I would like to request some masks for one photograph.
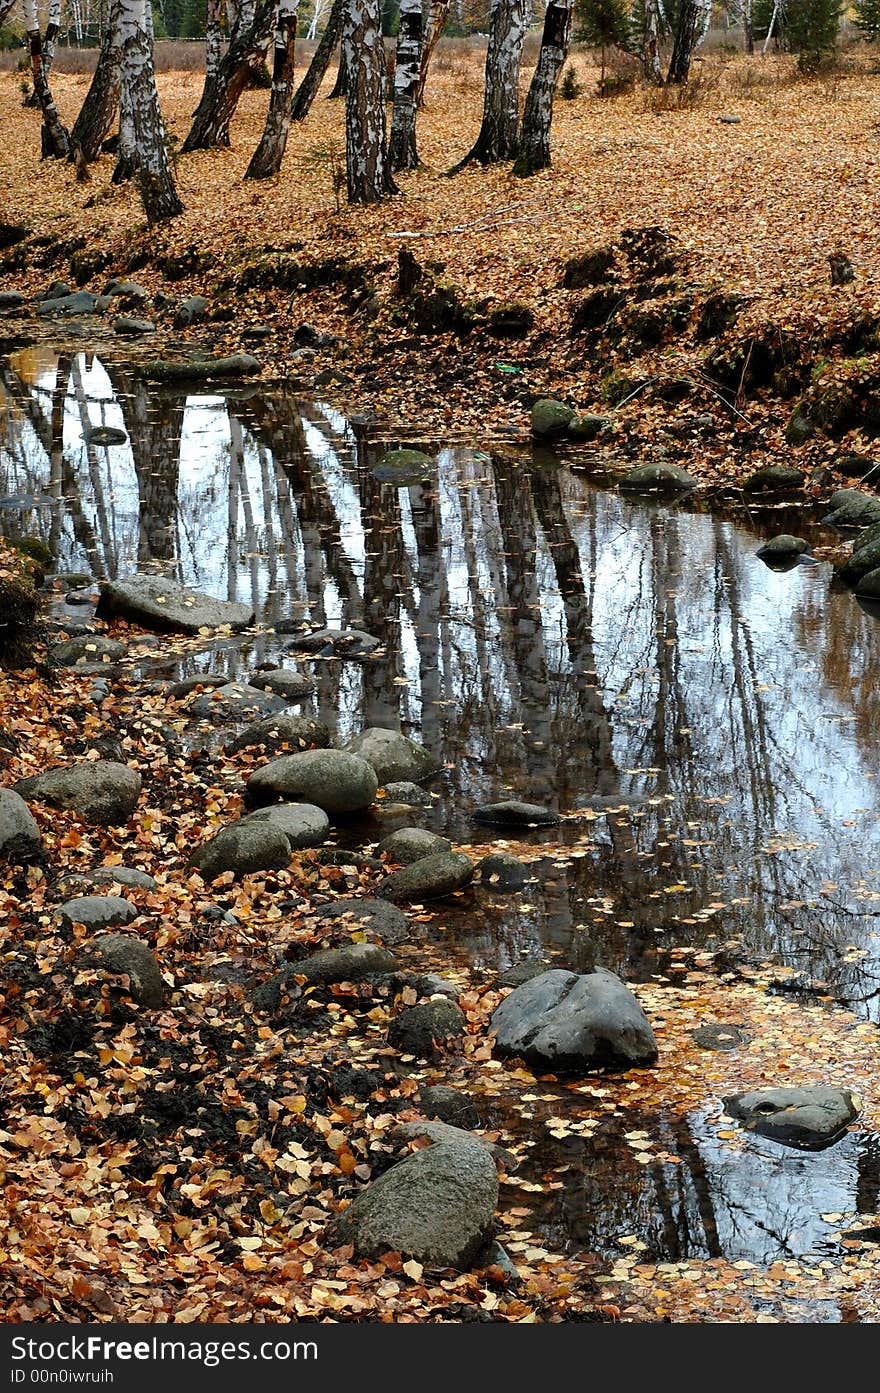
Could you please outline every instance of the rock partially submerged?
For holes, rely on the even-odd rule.
[[[745,1129],[789,1146],[807,1150],[819,1150],[831,1145],[841,1137],[849,1124],[859,1115],[850,1090],[826,1086],[807,1086],[757,1089],[725,1097],[723,1103],[729,1115],[741,1121]]]
[[[281,757],[256,770],[247,781],[247,797],[250,804],[259,806],[279,800],[290,801],[301,800],[311,802],[331,815],[354,813],[369,807],[375,796],[378,783],[373,767],[356,755],[338,750],[312,750],[304,753]]]
[[[418,783],[428,779],[438,772],[442,766],[441,761],[418,743],[396,731],[377,727],[370,727],[348,740],[343,748],[347,751],[358,755],[372,765],[380,785],[395,780],[403,780]]]
[[[462,889],[469,884],[473,876],[474,866],[464,853],[442,852],[422,858],[391,873],[377,886],[376,895],[397,902],[416,902],[426,899],[440,898]]]
[[[196,717],[225,723],[231,720],[271,716],[284,710],[288,703],[284,699],[271,693],[245,683],[231,682],[196,696],[188,706],[189,713]]]
[[[298,632],[288,627],[282,622],[275,625],[277,634],[290,633],[294,634],[287,646],[290,651],[307,653],[315,657],[360,660],[370,657],[380,645],[379,640],[361,630],[344,630],[324,629]]]
[[[305,752],[314,748],[327,748],[331,741],[331,732],[324,722],[308,716],[281,713],[265,717],[249,725],[225,745],[230,755],[261,744],[269,754],[284,749],[293,753]]]
[[[771,566],[775,563],[785,563],[794,561],[800,556],[809,551],[809,543],[804,539],[788,534],[780,534],[767,541],[758,548],[756,555]]]
[[[601,967],[591,974],[578,975],[555,968],[520,985],[495,1011],[492,1020],[498,1054],[520,1056],[532,1067],[575,1073],[601,1068],[624,1069],[654,1064],[658,1053],[654,1035],[638,1001],[616,975]]]
[[[214,629],[227,627],[238,631],[253,623],[255,615],[252,607],[238,602],[220,600],[161,577],[150,575],[135,575],[122,580],[104,583],[101,588],[101,597],[96,611],[97,617],[106,619],[122,617],[147,629],[195,633],[203,628]]]
[[[475,821],[492,825],[522,827],[537,826],[555,826],[561,821],[560,815],[552,810],[543,806],[512,800],[508,800],[497,803],[482,805],[474,810],[473,816]]]
[[[392,833],[381,841],[376,848],[378,855],[386,855],[397,865],[406,866],[432,855],[451,852],[452,844],[446,839],[429,831],[418,828],[401,828]]]
[[[659,463],[634,467],[619,480],[619,487],[622,492],[648,496],[663,496],[667,497],[691,491],[698,486],[699,481],[679,466],[666,463]]]

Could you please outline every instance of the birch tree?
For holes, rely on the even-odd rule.
[[[474,146],[455,169],[460,169],[469,162],[475,161],[485,165],[515,158],[518,152],[519,140],[519,75],[523,45],[531,15],[531,0],[492,0],[489,39],[485,71],[484,103],[481,127]]]
[[[441,37],[447,21],[450,0],[423,0],[423,38],[417,99],[420,108],[424,103],[424,94],[429,66],[435,48]]]
[[[205,52],[205,61],[206,83],[215,79],[219,67],[221,55],[221,25],[223,9],[222,0],[207,0],[206,9]]]
[[[323,79],[333,53],[341,35],[343,18],[343,0],[334,0],[320,41],[304,77],[295,95],[291,116],[294,121],[303,121],[308,113]]]
[[[573,0],[549,0],[546,10],[539,57],[525,103],[518,156],[514,165],[514,174],[527,177],[551,164],[550,137],[554,97],[558,80],[568,54],[572,26]]]
[[[183,212],[183,206],[178,196],[168,158],[164,128],[160,112],[155,80],[151,21],[148,13],[150,0],[121,0],[120,28],[122,43],[122,105],[130,124],[143,207],[150,225]],[[122,128],[119,153],[122,154]]]
[[[298,6],[300,0],[279,0],[275,34],[272,85],[268,110],[263,133],[244,177],[259,179],[271,177],[279,171],[285,151],[291,119]]]
[[[61,0],[49,0],[46,27],[42,40],[42,63],[44,76],[48,82],[55,54],[55,40],[60,29],[61,13]],[[25,105],[32,108],[39,107],[40,103],[36,90],[33,90]]]
[[[24,18],[30,51],[34,90],[37,96],[43,117],[42,138],[42,157],[67,158],[70,154],[70,142],[68,133],[59,116],[50,89],[43,57],[43,40],[40,30],[36,0],[24,0]]]
[[[662,86],[663,80],[660,57],[660,21],[659,0],[645,0],[645,23],[642,52],[643,75],[646,82],[651,85]]]
[[[206,76],[203,92],[190,129],[182,148],[184,152],[200,149],[229,145],[229,125],[252,71],[262,64],[274,29],[275,0],[257,0],[257,4],[242,5],[237,11],[228,47],[212,77]]]
[[[121,0],[112,0],[107,12],[97,65],[87,94],[71,133],[71,142],[86,165],[97,159],[102,143],[107,137],[115,121],[120,101],[122,49],[120,29]]]
[[[681,85],[687,81],[693,55],[702,35],[703,7],[699,0],[681,0],[674,35],[673,48],[667,78],[667,83]]]
[[[384,46],[381,34],[379,0],[346,0],[342,44],[347,74],[346,115],[346,163],[348,200],[352,203],[376,202],[386,194],[397,192],[389,166],[386,138],[385,92],[386,75]]]
[[[400,18],[394,79],[394,96],[389,153],[391,171],[416,168],[419,164],[416,140],[416,124],[423,31],[422,0],[400,0]]]

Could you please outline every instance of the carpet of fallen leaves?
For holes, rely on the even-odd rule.
[[[205,884],[185,868],[189,849],[242,809],[243,780],[263,756],[253,749],[231,758],[200,737],[183,704],[139,680],[135,666],[153,651],[190,648],[200,640],[157,640],[117,623],[112,631],[130,643],[111,694],[96,707],[87,697],[93,675],[38,666],[0,676],[2,784],[72,758],[120,757],[141,771],[145,790],[127,827],[96,830],[69,814],[35,807],[46,847],[44,860],[0,874],[0,1306],[7,1321],[441,1321],[808,1321],[830,1308],[838,1320],[880,1319],[880,1247],[851,1237],[851,1226],[877,1216],[823,1214],[840,1255],[779,1260],[766,1268],[742,1259],[647,1263],[636,1234],[620,1240],[615,1257],[551,1241],[530,1201],[561,1191],[568,1166],[561,1152],[545,1170],[531,1150],[547,1138],[588,1146],[593,1129],[618,1118],[635,1165],[676,1171],[683,1158],[670,1149],[661,1121],[705,1112],[732,1159],[752,1142],[721,1113],[724,1093],[769,1083],[845,1082],[859,1097],[861,1131],[880,1125],[876,1028],[821,1000],[807,1006],[767,994],[780,969],[768,965],[725,973],[708,954],[681,949],[666,976],[636,989],[658,1037],[658,1067],[572,1081],[535,1076],[518,1062],[493,1059],[488,1020],[503,995],[491,975],[457,963],[437,930],[450,908],[410,907],[412,938],[395,950],[401,971],[380,982],[290,987],[272,1012],[255,1009],[252,986],[316,948],[365,936],[314,914],[323,902],[375,886],[380,872],[319,864],[315,853],[299,853],[288,870]],[[327,1220],[400,1152],[393,1128],[417,1117],[420,1085],[443,1081],[469,1092],[485,1122],[480,1134],[502,1147],[498,1233],[519,1275],[494,1266],[467,1273],[430,1270],[398,1253],[368,1263],[324,1243]],[[125,977],[111,977],[81,960],[84,926],[61,924],[56,907],[78,889],[71,877],[97,863],[140,868],[155,877],[156,889],[119,889],[139,910],[128,931],[151,945],[171,992],[164,1010],[135,1006]],[[419,976],[437,970],[458,986],[468,1034],[427,1062],[399,1053],[388,1042],[389,1022],[424,992]],[[745,1042],[731,1054],[699,1048],[691,1031],[711,1021],[738,1025]]]
[[[293,128],[280,178],[259,184],[241,178],[262,127],[266,93],[246,92],[232,127],[232,147],[179,156],[176,174],[187,212],[167,226],[147,231],[134,188],[111,186],[112,156],[101,157],[88,183],[77,183],[73,168],[40,161],[37,114],[21,107],[15,74],[1,76],[4,136],[0,150],[0,218],[23,221],[58,247],[79,242],[108,254],[91,287],[129,269],[151,293],[207,293],[214,298],[213,320],[175,336],[169,310],[159,328],[167,343],[226,353],[247,346],[247,329],[260,324],[272,331],[258,349],[267,376],[315,386],[352,410],[373,412],[392,432],[460,438],[527,431],[529,403],[539,394],[562,395],[581,409],[606,409],[602,378],[621,369],[636,383],[692,380],[687,410],[716,415],[717,431],[682,446],[663,434],[671,410],[662,393],[639,391],[615,413],[615,447],[634,456],[663,444],[687,454],[687,467],[707,478],[731,479],[776,456],[823,454],[821,445],[792,450],[782,432],[792,404],[755,395],[725,407],[700,365],[706,347],[687,337],[641,353],[639,344],[586,347],[571,334],[571,315],[580,295],[561,286],[566,259],[617,238],[623,228],[660,225],[684,253],[687,282],[743,297],[738,335],[770,325],[818,345],[827,326],[862,321],[880,310],[880,229],[876,215],[880,89],[875,53],[863,46],[848,53],[835,74],[807,81],[797,75],[792,59],[706,56],[682,109],[637,88],[609,101],[594,96],[596,73],[583,53],[573,58],[585,94],[556,104],[552,167],[529,180],[515,179],[508,166],[446,174],[469,148],[480,119],[482,54],[440,49],[418,135],[423,168],[400,176],[401,195],[369,208],[348,208],[334,190],[344,159],[343,105],[320,96],[305,124]],[[534,325],[524,338],[418,333],[400,312],[396,260],[402,246],[484,314],[513,302],[532,310]],[[338,257],[364,271],[357,294],[350,285],[240,284],[243,270],[269,254],[314,267]],[[162,108],[174,142],[181,144],[200,91],[199,73],[160,74]],[[34,290],[68,267],[46,255],[4,275],[4,285]],[[71,122],[86,92],[87,76],[56,75],[58,108]],[[339,339],[310,361],[297,357],[296,330],[304,321]],[[854,281],[832,287],[828,257],[842,250],[853,264]],[[174,283],[163,277],[158,262],[177,257]],[[851,450],[866,445],[856,430],[843,442]]]

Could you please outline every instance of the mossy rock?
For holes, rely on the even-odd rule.
[[[840,578],[848,585],[860,585],[861,579],[880,567],[880,536],[862,546],[859,550],[855,551],[839,570]]]
[[[34,562],[44,571],[51,567],[54,557],[52,549],[43,539],[33,536],[26,536],[13,542],[14,549]]]
[[[803,488],[805,476],[802,470],[787,465],[770,465],[757,470],[743,483],[743,492],[750,494],[775,494],[792,493]]]
[[[679,466],[665,463],[637,466],[622,477],[618,485],[622,492],[650,496],[654,495],[671,496],[689,491],[698,486],[698,480]]]
[[[165,382],[179,382],[208,380],[218,378],[233,378],[252,375],[261,372],[261,365],[253,355],[242,353],[223,358],[177,362],[158,360],[146,363],[142,370],[143,376],[152,381]]]
[[[0,663],[10,666],[27,661],[30,655],[29,646],[33,639],[39,600],[32,576],[28,573],[24,562],[13,553],[0,546],[0,614],[4,618],[0,628]]]
[[[765,562],[786,561],[796,558],[809,550],[809,543],[802,538],[796,537],[790,534],[779,534],[765,543],[757,550],[756,555]]]
[[[797,405],[786,426],[785,436],[786,442],[795,446],[805,444],[815,433],[815,427],[805,404],[802,402]]]
[[[614,425],[610,417],[595,414],[587,413],[575,417],[569,424],[567,433],[572,440],[587,442],[591,441],[611,430]]]
[[[381,481],[401,486],[414,485],[429,481],[435,468],[434,462],[430,456],[416,449],[403,448],[388,452],[373,470],[374,477]]]
[[[575,415],[574,410],[564,403],[553,399],[539,399],[534,403],[531,413],[531,425],[533,436],[540,439],[558,438],[565,435]]]
[[[859,580],[855,588],[857,596],[874,599],[880,599],[880,568],[876,568],[863,575]]]
[[[562,284],[565,289],[582,289],[600,285],[611,277],[615,266],[615,253],[613,244],[605,244],[591,249],[567,260],[564,266]]]

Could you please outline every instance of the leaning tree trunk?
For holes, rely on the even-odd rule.
[[[292,120],[301,121],[306,118],[325,74],[331,58],[341,34],[343,17],[343,0],[334,0],[326,25],[315,53],[294,98],[291,115]]]
[[[513,171],[518,176],[529,176],[551,164],[550,141],[554,96],[560,73],[567,59],[572,23],[573,0],[549,0],[546,11],[539,56],[525,103],[519,150]]]
[[[424,35],[420,63],[419,85],[417,96],[417,102],[420,109],[424,104],[424,94],[429,66],[435,48],[444,30],[448,14],[450,0],[425,0],[423,12],[423,31]]]
[[[646,83],[655,86],[663,86],[663,79],[660,58],[659,7],[659,0],[645,0],[645,27],[642,54],[643,73]]]
[[[280,170],[286,146],[291,119],[297,22],[298,0],[279,0],[274,49],[273,75],[269,107],[262,137],[244,177],[259,179],[271,177]]]
[[[518,152],[519,132],[518,84],[522,49],[531,14],[531,0],[492,0],[489,41],[486,61],[484,103],[481,127],[475,144],[455,170],[474,160],[484,165],[515,158]]]
[[[252,71],[262,63],[274,28],[275,0],[259,0],[258,6],[241,6],[228,48],[212,78],[207,75],[201,99],[195,113],[192,126],[182,147],[183,152],[229,145],[229,125]]]
[[[168,158],[164,128],[160,112],[154,74],[152,32],[147,10],[150,0],[121,0],[122,84],[133,130],[134,147],[143,207],[150,225],[183,212],[183,205],[178,197]]]
[[[703,16],[702,7],[698,0],[682,0],[678,16],[674,37],[673,48],[667,78],[667,83],[680,85],[685,83],[688,79],[692,57],[701,35]]]
[[[753,13],[752,0],[743,0],[742,19],[743,19],[744,41],[745,48],[747,53],[752,54],[755,52]]]
[[[4,24],[8,16],[13,10],[17,0],[0,0],[0,27]]]
[[[68,158],[70,154],[70,142],[68,133],[59,116],[49,86],[43,60],[43,41],[40,31],[36,0],[24,0],[24,11],[25,23],[30,49],[34,88],[43,116],[42,139],[42,157]]]
[[[416,140],[416,124],[423,28],[422,0],[400,0],[399,23],[394,81],[394,99],[389,150],[390,167],[392,171],[417,168],[419,163]]]
[[[342,44],[348,78],[346,98],[346,162],[348,201],[352,203],[367,203],[380,200],[385,194],[397,192],[388,162],[386,138],[385,91],[386,70],[384,46],[381,34],[379,0],[346,0]]]
[[[106,20],[97,66],[85,100],[71,132],[71,142],[85,164],[91,163],[97,159],[102,144],[113,126],[120,102],[122,48],[120,30],[121,0],[112,0]]]
[[[206,11],[205,52],[205,61],[206,83],[213,80],[216,76],[219,67],[221,55],[221,25],[223,8],[222,0],[207,0]]]
[[[42,42],[42,63],[44,75],[48,83],[55,54],[55,40],[60,29],[61,15],[61,0],[50,0],[48,8],[47,23]],[[36,108],[40,106],[39,96],[34,88],[24,104],[30,108]]]
[[[344,41],[340,47],[340,52],[336,78],[333,88],[328,95],[328,99],[332,100],[347,96],[349,86],[346,51]],[[343,3],[343,29],[344,25],[345,2]]]

